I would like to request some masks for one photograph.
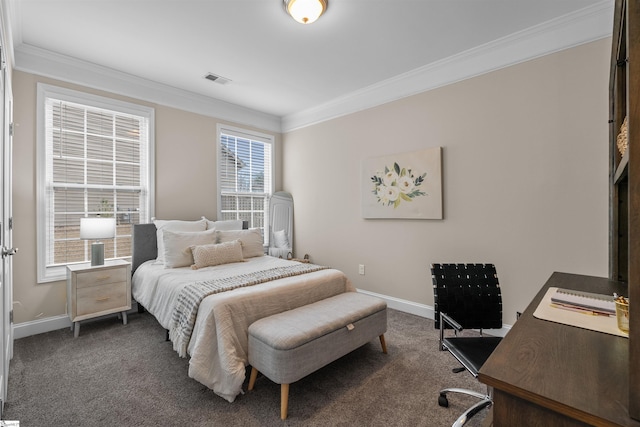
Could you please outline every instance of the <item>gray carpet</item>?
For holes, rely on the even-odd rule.
[[[484,392],[485,388],[466,372],[453,374],[450,369],[459,366],[450,354],[437,350],[437,334],[431,320],[389,309],[388,331],[385,335],[389,354],[383,354],[377,339],[292,385],[290,389],[289,418],[281,422],[279,412],[280,386],[260,376],[254,390],[238,397],[234,403],[229,403],[187,376],[188,360],[179,358],[165,339],[165,332],[150,314],[129,314],[129,325],[122,325],[114,316],[82,323],[79,338],[74,339],[72,331],[65,329],[16,340],[10,370],[5,420],[19,420],[21,427],[80,426],[448,426],[476,399],[459,395],[451,395],[449,409],[437,405],[438,389],[445,387],[462,387]],[[486,413],[480,413],[467,426],[479,426]]]

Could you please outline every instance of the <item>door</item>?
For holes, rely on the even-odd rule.
[[[9,363],[12,356],[13,346],[12,313],[12,255],[17,251],[13,249],[12,234],[12,105],[11,87],[7,83],[7,75],[5,55],[5,50],[0,48],[0,151],[1,155],[0,166],[0,188],[1,192],[0,203],[0,319],[1,329],[0,348],[2,352],[0,359],[0,419],[2,415],[7,394]]]

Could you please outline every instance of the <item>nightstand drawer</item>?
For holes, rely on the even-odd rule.
[[[127,283],[124,281],[119,283],[115,283],[97,286],[86,287],[81,289],[77,289],[76,302],[76,315],[79,316],[101,312],[107,310],[118,308],[122,308],[127,306]]]
[[[69,317],[72,323],[71,329],[74,333],[74,337],[79,337],[80,321],[120,312],[123,324],[127,325],[127,312],[131,307],[131,282],[130,263],[123,260],[116,259],[106,261],[104,265],[92,266],[87,263],[82,263],[67,265],[67,304]]]
[[[107,269],[101,269],[92,271],[80,272],[76,273],[76,288],[82,288],[113,283],[126,282],[127,278],[126,277],[127,272],[126,269],[120,268],[111,268]]]

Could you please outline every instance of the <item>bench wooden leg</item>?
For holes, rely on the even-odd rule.
[[[385,334],[383,334],[379,336],[380,341],[383,353],[387,354],[387,349],[385,340],[384,335]]]
[[[249,383],[248,388],[249,392],[251,390],[253,390],[258,373],[258,370],[254,367],[252,367],[252,371],[251,371]]]
[[[284,420],[287,418],[288,406],[288,404],[289,384],[281,384],[281,419]]]

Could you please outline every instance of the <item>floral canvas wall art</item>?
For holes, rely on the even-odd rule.
[[[434,147],[418,151],[366,159],[363,161],[362,174],[362,214],[364,218],[397,218],[420,219],[442,219],[442,196],[441,147]]]

